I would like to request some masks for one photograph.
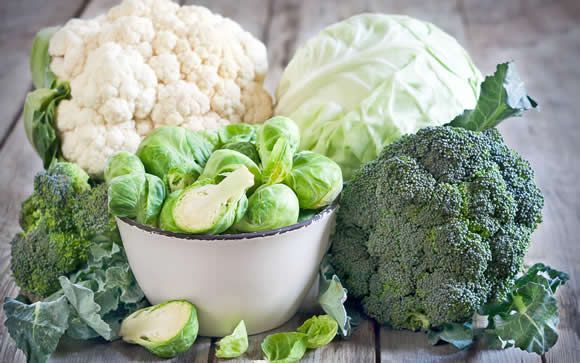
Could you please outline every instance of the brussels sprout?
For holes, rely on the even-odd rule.
[[[289,146],[293,153],[297,152],[300,142],[300,132],[298,127],[291,119],[281,116],[276,116],[266,121],[258,130],[256,141],[260,157],[263,162],[267,160],[277,141],[280,137],[284,137],[288,140]]]
[[[259,130],[257,136],[257,146],[262,165],[263,172],[262,172],[264,184],[275,184],[283,181],[292,168],[292,157],[298,148],[300,141],[299,129],[293,121],[285,117],[279,116],[270,119],[263,124]]]
[[[257,127],[253,125],[241,123],[237,123],[235,124],[230,124],[225,126],[218,131],[219,139],[222,145],[234,142],[254,142],[256,139],[256,135]]]
[[[260,184],[261,174],[259,167],[249,158],[243,154],[233,150],[222,149],[220,150],[216,150],[210,157],[202,173],[199,178],[200,180],[209,179],[215,182],[219,182],[229,173],[243,166],[245,166],[254,176],[254,185]]]
[[[332,160],[322,155],[308,151],[302,151],[295,155],[292,169],[289,175],[285,178],[284,183],[290,187],[296,194],[300,204],[300,208],[307,209],[317,209],[323,207],[332,203],[341,192],[343,184],[342,173],[340,167]]]
[[[261,164],[258,152],[256,146],[250,142],[241,141],[239,142],[232,142],[222,145],[221,149],[225,149],[232,150],[239,152],[245,155],[251,159],[257,165]]]
[[[163,207],[162,214],[162,228],[167,228],[174,231],[182,231],[190,233],[201,233],[218,234],[229,228],[242,218],[248,206],[248,200],[245,193],[254,183],[254,176],[245,166],[241,166],[229,174],[218,184],[204,184],[211,183],[211,179],[203,179],[184,189],[176,197],[172,194]]]
[[[143,173],[134,173],[118,176],[113,178],[109,185],[108,194],[108,203],[109,209],[113,215],[120,217],[126,217],[134,219],[140,223],[153,226],[157,226],[158,217],[165,199],[166,193],[165,185],[161,179],[154,175]]]
[[[314,216],[320,212],[320,210],[311,210],[301,209],[299,213],[298,221],[299,223],[302,222],[312,219]]]
[[[119,334],[125,342],[141,345],[154,354],[162,358],[172,358],[179,354],[188,350],[196,340],[198,331],[198,322],[196,309],[194,305],[184,300],[174,300],[153,306],[141,309],[133,313],[123,320]]]
[[[173,210],[175,206],[175,203],[181,194],[183,190],[178,190],[171,193],[166,199],[162,207],[161,212],[159,216],[159,228],[166,231],[175,232],[184,232],[175,224],[175,220],[173,218]]]
[[[217,342],[218,347],[215,353],[216,357],[221,358],[235,358],[240,356],[246,352],[249,346],[248,337],[246,327],[243,320],[239,322],[239,323],[234,330],[231,335],[226,336]]]
[[[197,179],[215,146],[203,135],[190,130],[178,127],[162,127],[154,130],[142,141],[137,151],[137,155],[143,163],[147,172],[155,175],[163,179],[167,185],[170,191],[181,189],[191,184]]]
[[[269,185],[280,183],[289,175],[292,169],[293,161],[293,151],[285,137],[281,137],[276,142],[267,162],[263,163],[262,175],[264,184]]]
[[[273,185],[264,185],[260,187],[250,196],[246,213],[240,221],[233,226],[233,230],[244,232],[251,232],[267,230],[279,228],[297,223],[299,212],[299,205],[297,197],[291,189],[285,185],[281,184],[275,184]]]
[[[113,155],[108,161],[104,173],[104,178],[106,183],[110,184],[111,180],[115,177],[127,174],[138,173],[145,174],[145,169],[140,159],[135,155],[126,151],[121,151]]]

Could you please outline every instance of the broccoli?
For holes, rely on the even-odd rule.
[[[522,270],[523,260],[532,233],[541,221],[543,197],[534,180],[534,175],[529,163],[505,145],[499,132],[495,128],[480,132],[447,126],[424,128],[415,134],[405,136],[385,148],[378,158],[365,165],[345,187],[337,217],[337,226],[331,250],[331,262],[348,290],[361,303],[367,314],[381,323],[412,330],[425,329],[450,322],[464,322],[485,303],[504,298],[512,285],[517,273]]]
[[[20,220],[23,231],[17,234],[11,242],[12,262],[11,268],[14,278],[24,294],[33,300],[43,298],[60,289],[58,277],[75,271],[87,262],[91,240],[101,235],[109,235],[116,232],[115,225],[108,212],[107,205],[107,190],[105,184],[92,188],[88,182],[89,177],[81,168],[74,164],[61,162],[55,164],[46,171],[41,172],[35,176],[33,194],[23,203]]]

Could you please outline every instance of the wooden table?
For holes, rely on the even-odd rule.
[[[572,279],[559,293],[561,321],[559,343],[543,357],[512,349],[504,351],[487,351],[475,349],[459,352],[448,346],[429,347],[424,334],[394,331],[379,326],[371,321],[364,321],[349,341],[336,341],[326,347],[307,353],[305,362],[433,362],[437,361],[516,362],[580,362],[580,319],[579,315],[580,277],[580,167],[580,138],[580,0],[547,1],[543,0],[359,0],[355,1],[243,0],[204,0],[185,2],[202,4],[217,12],[232,18],[265,42],[268,47],[271,67],[268,88],[273,90],[283,68],[298,46],[325,26],[354,14],[366,11],[406,14],[431,21],[458,38],[469,50],[483,73],[491,73],[496,63],[512,59],[516,61],[530,92],[542,105],[541,113],[532,112],[523,119],[509,121],[500,127],[508,143],[532,163],[545,196],[544,221],[533,237],[534,242],[527,256],[527,262],[543,261],[570,274]],[[16,295],[17,289],[9,273],[9,241],[18,229],[17,218],[22,200],[31,192],[33,175],[42,168],[40,162],[26,140],[21,120],[22,102],[31,85],[28,69],[28,52],[34,33],[42,27],[61,24],[71,17],[92,17],[113,5],[117,0],[2,0],[0,5],[0,298]],[[154,357],[139,347],[121,343],[85,342],[81,344],[64,341],[52,360],[60,362],[88,362],[155,361]],[[191,350],[173,361],[216,362],[213,340],[200,338]],[[24,359],[1,325],[0,330],[0,363],[20,362]],[[251,346],[244,359],[262,360],[259,344],[265,335],[251,336]],[[299,315],[278,330],[287,331],[294,329],[304,318]],[[0,309],[0,321],[5,320],[4,312]]]

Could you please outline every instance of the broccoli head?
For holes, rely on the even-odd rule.
[[[12,262],[11,267],[13,275],[22,292],[34,300],[46,297],[59,289],[58,277],[75,271],[87,262],[89,249],[92,239],[100,235],[109,235],[116,232],[115,225],[108,212],[106,186],[102,184],[91,188],[87,174],[75,164],[67,163],[56,163],[47,170],[36,174],[34,182],[34,192],[22,205],[20,220],[23,231],[17,234],[11,242]]]
[[[386,147],[380,156],[363,167],[343,190],[331,252],[331,261],[350,294],[361,301],[366,313],[381,323],[412,330],[467,320],[484,303],[503,297],[511,286],[517,273],[522,269],[524,255],[529,245],[531,234],[540,222],[544,198],[534,181],[534,175],[529,163],[505,145],[499,132],[494,129],[478,132],[452,127],[433,127],[420,130],[417,134],[404,136],[398,141]]]

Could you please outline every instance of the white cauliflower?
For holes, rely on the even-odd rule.
[[[181,6],[169,0],[127,0],[110,9],[107,14],[88,20],[73,19],[57,31],[50,40],[48,52],[52,58],[50,68],[59,80],[70,82],[71,99],[62,101],[58,106],[55,124],[61,141],[61,151],[64,158],[77,163],[94,176],[101,176],[108,157],[120,150],[135,151],[141,139],[154,128],[165,125],[183,126],[194,130],[213,129],[229,123],[245,122],[252,123],[262,122],[272,115],[272,101],[263,84],[268,65],[265,46],[236,23],[199,6]]]

